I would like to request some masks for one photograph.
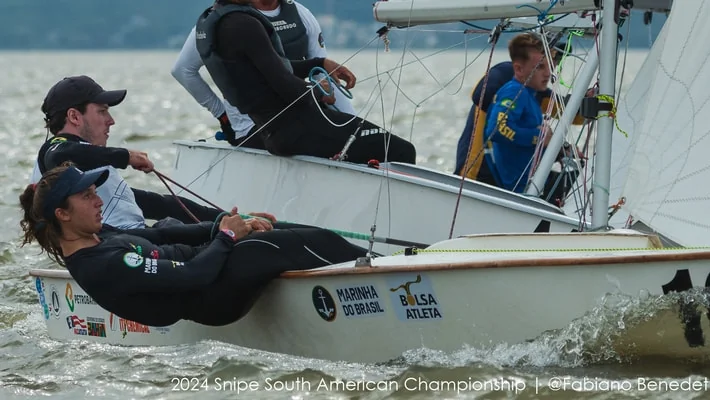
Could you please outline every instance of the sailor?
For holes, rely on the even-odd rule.
[[[251,0],[219,0],[215,5],[201,14],[197,22],[196,33],[197,49],[209,73],[228,102],[248,114],[263,134],[266,149],[274,154],[286,156],[299,154],[330,158],[342,151],[352,134],[355,138],[346,153],[347,160],[356,163],[366,163],[371,160],[415,163],[416,152],[412,144],[363,119],[338,111],[319,107],[317,100],[331,105],[335,100],[330,93],[321,93],[318,88],[311,89],[304,80],[315,67],[323,68],[335,82],[344,81],[346,90],[355,86],[356,77],[347,68],[327,58],[318,57],[306,60],[287,60],[277,31],[272,22],[250,5]]]
[[[539,35],[531,33],[526,33],[517,36],[509,42],[509,53],[511,58],[514,76],[497,91],[487,114],[483,138],[488,151],[485,152],[484,161],[496,186],[519,193],[523,192],[526,185],[532,159],[541,134],[545,134],[543,146],[547,146],[552,135],[549,125],[543,123],[543,115],[538,95],[546,90],[551,77],[550,67],[545,56],[544,45]]]
[[[115,122],[109,111],[110,107],[120,104],[126,96],[126,90],[105,90],[88,76],[72,76],[61,80],[48,91],[42,105],[46,126],[53,136],[41,146],[30,182],[37,182],[44,172],[67,161],[72,161],[82,170],[87,171],[108,165],[109,176],[98,192],[105,206],[103,210],[104,223],[122,229],[146,227],[146,219],[158,220],[158,225],[169,223],[189,223],[194,222],[181,206],[180,201],[201,221],[213,221],[219,214],[218,210],[200,205],[183,197],[179,197],[180,202],[173,196],[159,194],[129,187],[117,170],[130,167],[147,173],[153,171],[153,164],[144,152],[113,147],[106,147],[110,128]],[[257,213],[268,218],[273,218],[271,214]]]
[[[24,214],[21,224],[24,234],[23,245],[36,240],[51,258],[66,267],[79,286],[103,308],[123,318],[151,326],[167,326],[184,319],[207,325],[220,326],[234,322],[243,316],[266,285],[285,271],[310,269],[353,260],[366,254],[365,250],[354,245],[330,231],[314,227],[272,230],[268,221],[255,218],[244,220],[234,210],[215,223],[190,224],[130,230],[119,230],[102,224],[101,210],[103,203],[95,190],[108,180],[108,172],[100,169],[85,173],[70,165],[55,168],[46,172],[36,185],[28,185],[19,198]]]
[[[483,162],[483,154],[484,148],[483,133],[488,111],[493,101],[493,97],[499,89],[514,77],[513,61],[506,61],[497,64],[491,68],[486,75],[478,82],[471,95],[473,103],[468,114],[465,126],[457,144],[456,161],[454,173],[458,175],[464,175],[468,178],[493,185],[497,184],[486,163]],[[551,53],[553,61],[553,68],[559,65],[564,55],[573,51],[565,40],[556,40],[555,34],[549,34],[548,39],[551,45]],[[535,93],[535,97],[540,104],[542,109],[546,109],[553,93],[547,86],[544,90]],[[581,124],[584,120],[580,117],[576,117],[573,124]],[[485,93],[479,107],[484,84],[485,82]],[[474,120],[478,123],[474,132]],[[474,142],[471,148],[471,142],[472,136]],[[557,113],[555,108],[553,114]]]
[[[257,129],[253,121],[226,100],[220,99],[198,72],[204,66],[196,47],[195,28],[193,27],[171,71],[172,76],[190,93],[197,102],[211,112],[218,120],[227,141],[233,145],[253,148],[264,149],[264,145],[260,135],[254,133]],[[310,11],[304,5],[292,0],[256,0],[252,6],[271,21],[283,44],[286,57],[292,60],[300,60],[328,57],[323,36],[319,23]],[[341,90],[334,90],[335,102],[333,106],[347,114],[356,114],[349,98]]]

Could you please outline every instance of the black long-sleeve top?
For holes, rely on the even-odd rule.
[[[179,225],[156,228],[137,229],[121,231],[106,225],[99,234],[101,240],[98,245],[80,250],[65,258],[66,267],[79,285],[102,307],[113,312],[120,317],[153,326],[164,326],[172,324],[181,319],[193,319],[197,305],[191,302],[198,300],[202,291],[215,281],[226,264],[234,243],[229,236],[221,232],[216,234],[214,240],[210,241],[212,223],[203,222],[199,224]]]
[[[67,161],[71,161],[80,169],[86,171],[105,166],[111,166],[118,169],[128,168],[129,154],[128,149],[111,147],[94,146],[75,135],[66,133],[60,133],[43,144],[38,153],[38,163],[41,174]],[[183,209],[177,199],[171,195],[165,195],[139,189],[131,188],[135,203],[141,210],[144,218],[157,220],[169,217],[177,219],[185,223],[195,222]],[[183,197],[177,197],[200,221],[214,221],[220,212],[213,208],[204,206]],[[132,199],[125,199],[126,202]]]
[[[220,21],[216,34],[217,52],[226,63],[228,67],[240,65],[239,69],[234,67],[232,73],[241,75],[244,70],[253,71],[253,76],[245,76],[241,78],[250,80],[251,87],[260,86],[260,90],[250,90],[249,96],[253,97],[252,106],[253,110],[249,112],[250,116],[269,116],[281,111],[305,93],[308,89],[308,84],[304,81],[313,67],[323,67],[324,58],[316,58],[305,60],[290,60],[293,69],[293,73],[288,70],[279,56],[274,49],[265,28],[256,18],[245,13],[233,12],[223,17]],[[243,68],[244,63],[250,64],[253,68]]]

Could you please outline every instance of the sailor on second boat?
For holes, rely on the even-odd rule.
[[[356,134],[356,138],[347,151],[347,160],[356,163],[366,163],[371,160],[416,163],[416,151],[412,144],[363,119],[319,106],[313,98],[314,93],[321,97],[321,101],[331,105],[334,101],[332,95],[322,96],[318,89],[311,89],[304,80],[315,67],[323,68],[336,81],[345,81],[347,90],[355,85],[356,78],[347,68],[329,59],[318,58],[296,61],[286,59],[282,43],[271,22],[250,5],[251,0],[218,0],[216,4],[202,13],[197,22],[197,48],[209,73],[226,99],[251,117],[255,124],[261,127],[266,148],[274,154],[287,156],[299,154],[330,158],[341,152],[351,135]],[[363,136],[364,131],[371,133]]]
[[[198,103],[210,111],[218,120],[225,138],[231,145],[263,149],[265,148],[260,134],[253,134],[259,129],[250,118],[224,99],[217,96],[198,72],[204,65],[196,47],[196,28],[193,27],[180,52],[171,71],[172,75],[192,96]],[[272,22],[282,42],[287,58],[293,60],[304,60],[318,57],[327,58],[327,52],[324,37],[319,23],[310,10],[297,1],[291,0],[255,0],[252,6]],[[341,90],[336,90],[334,107],[338,110],[352,115],[356,113],[349,98]]]

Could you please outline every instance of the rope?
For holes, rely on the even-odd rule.
[[[202,197],[188,188],[180,184],[167,176],[156,170],[152,170],[160,179],[165,185],[173,196],[177,199],[180,204],[196,221],[197,222],[201,222],[195,216],[191,214],[185,205],[180,201],[178,196],[176,195],[165,181],[166,180],[172,183],[194,196],[221,212],[225,212],[225,210],[211,202]]]
[[[327,72],[326,70],[320,67],[313,67],[309,73],[308,78],[309,82],[319,89],[323,96],[329,97],[334,95],[336,89],[338,89],[343,95],[349,99],[353,99],[353,95],[348,89],[344,87],[331,76]],[[322,82],[326,81],[329,85],[329,89],[328,91],[324,88]],[[334,104],[329,106],[338,111],[341,110]],[[317,78],[316,75],[324,75],[324,78]],[[315,93],[312,93],[314,99],[318,104],[318,101],[315,97]]]
[[[603,117],[609,117],[613,119],[616,127],[618,131],[628,138],[628,133],[621,129],[618,123],[616,116],[617,107],[615,102],[614,97],[606,95],[600,95],[602,94],[596,96],[600,100],[610,103],[612,108],[609,112],[610,113],[599,115],[596,119]]]
[[[190,211],[165,181],[169,181],[179,187],[221,212],[215,219],[211,234],[211,238],[216,234],[216,230],[222,217],[232,214],[223,209],[190,190],[157,170],[152,170],[168,189],[184,211],[197,223],[202,222]],[[334,229],[326,229],[343,237],[367,241],[371,240],[375,242],[403,246],[409,246],[428,247],[428,244],[385,237],[379,237],[368,234]],[[243,219],[249,219],[256,218],[268,220],[264,218],[240,213],[239,216]],[[292,223],[287,221],[278,221],[282,223]]]
[[[240,147],[251,138],[259,133],[267,126],[287,110],[297,103],[301,99],[308,94],[313,92],[313,88],[310,88],[305,91],[296,99],[289,104],[283,109],[261,126],[243,140],[238,146],[234,146],[235,149]],[[187,186],[191,185],[214,168],[231,154],[231,151],[218,159],[190,182]],[[370,41],[355,52],[355,53],[340,64],[343,65],[360,53],[373,42],[379,38],[379,36],[375,36]]]
[[[481,154],[480,152],[470,164],[464,164],[461,173],[460,185],[455,206],[449,235],[449,239],[452,238],[458,211],[460,204],[464,182],[467,175],[470,170],[477,163]],[[486,91],[491,65],[495,47],[499,38],[493,36],[492,44],[482,88],[479,100],[479,106],[482,106]],[[478,119],[481,110],[479,107],[479,112],[475,112],[473,127],[466,159],[469,159],[472,152]]]
[[[471,168],[477,163],[479,158],[484,154],[485,148],[485,140],[484,142],[484,148],[479,151],[474,160],[469,164],[464,164],[461,173],[460,185],[449,235],[449,239],[453,238],[453,233],[458,210],[462,193],[463,186],[466,177]],[[492,34],[491,37],[492,46],[485,77],[479,104],[482,104],[487,83],[488,75],[492,61],[493,51],[499,35]],[[514,104],[522,93],[535,72],[542,62],[542,58],[536,65],[529,75],[512,101]],[[478,117],[478,113],[475,113],[473,130],[471,134],[471,140],[467,154],[467,161],[471,154],[474,137],[475,139],[476,124]],[[503,118],[498,119],[496,126],[491,135],[499,133],[500,126],[507,117],[512,108],[508,108],[505,112]],[[502,32],[503,27],[499,26],[493,31],[496,32],[500,28]]]
[[[552,0],[550,3],[549,7],[544,11],[539,14],[538,18],[538,22],[542,23],[548,17],[548,13],[558,2],[558,0]]]
[[[567,85],[564,81],[562,76],[562,72],[563,66],[565,62],[570,55],[570,51],[571,47],[572,39],[573,36],[583,37],[585,31],[577,30],[569,31],[569,35],[564,50],[563,55],[557,67],[557,76],[558,74],[560,84],[568,89],[572,87],[571,85]]]
[[[570,15],[572,13],[567,13],[555,18],[552,16],[548,16],[548,21],[544,22],[541,26],[546,26],[556,22]],[[462,20],[458,21],[468,26],[470,26],[480,31],[490,32],[493,29],[484,27]],[[509,29],[504,32],[508,33],[516,33],[527,32],[538,28],[537,26],[535,27],[524,28],[518,29]],[[540,12],[540,10],[534,7],[526,5],[526,6],[534,8],[536,11]]]
[[[573,248],[567,249],[563,248],[549,249],[424,249],[414,248],[410,250],[415,254],[422,253],[522,253],[571,252],[612,252],[635,251],[667,251],[706,250],[710,250],[710,246],[699,246],[695,247],[674,247],[652,248],[647,247],[631,248]],[[395,252],[393,255],[403,254],[406,250]]]
[[[171,179],[154,169],[153,171],[163,183],[169,191],[178,202],[181,207],[196,223],[199,223],[200,221],[184,204],[179,198],[172,190],[169,186],[165,181],[166,179],[174,183]],[[187,190],[191,193],[193,192]]]
[[[333,95],[334,91],[334,87],[336,88],[349,99],[353,99],[353,95],[348,89],[344,87],[331,76],[327,72],[326,70],[320,67],[313,67],[309,73],[309,81],[315,84],[321,91],[325,96],[329,96]],[[328,92],[322,87],[321,82],[325,80],[330,84],[330,92]],[[317,74],[322,74],[326,77],[317,79],[315,76]]]

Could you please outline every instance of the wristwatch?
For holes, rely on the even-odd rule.
[[[227,229],[223,229],[220,231],[224,233],[227,235],[235,242],[237,241],[236,234],[231,230]]]

